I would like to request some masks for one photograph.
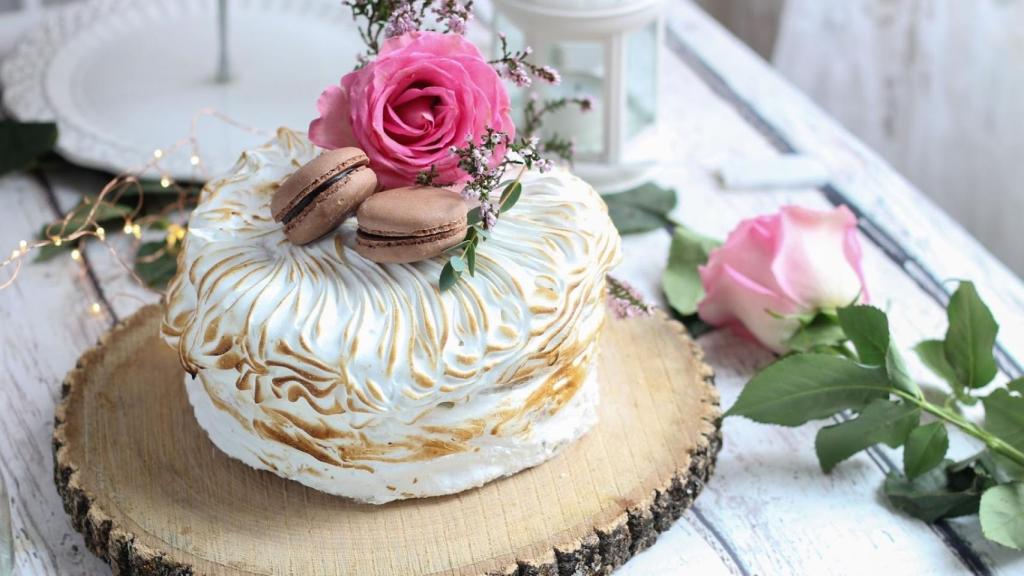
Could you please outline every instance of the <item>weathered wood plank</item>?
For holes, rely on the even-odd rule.
[[[73,367],[79,353],[111,326],[108,315],[90,315],[89,307],[96,295],[80,267],[66,257],[46,264],[24,265],[16,284],[0,293],[0,364],[5,369],[0,394],[0,465],[11,497],[15,539],[15,570],[17,574],[103,574],[104,564],[83,549],[81,538],[67,522],[52,480],[51,440],[54,408],[63,374]],[[54,215],[42,188],[30,176],[15,175],[0,178],[0,190],[6,201],[4,224],[0,229],[0,247],[16,247],[21,239],[29,239]]]

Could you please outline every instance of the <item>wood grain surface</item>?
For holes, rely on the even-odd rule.
[[[364,576],[514,574],[556,574],[566,576],[606,573],[649,546],[692,504],[711,474],[721,444],[719,398],[698,346],[687,336],[682,325],[662,315],[608,322],[602,334],[599,368],[602,398],[596,427],[557,457],[532,469],[453,496],[408,500],[377,506],[331,496],[234,461],[214,447],[192,417],[177,355],[159,339],[161,306],[145,306],[83,356],[65,382],[54,435],[57,486],[74,526],[84,534],[87,546],[122,574],[359,574]]]

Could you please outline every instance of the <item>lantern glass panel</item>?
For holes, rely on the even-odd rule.
[[[655,21],[631,33],[627,38],[626,53],[626,139],[634,138],[654,123],[657,106],[658,81],[657,74],[658,42],[658,26]]]
[[[549,98],[589,96],[593,103],[593,109],[584,113],[575,105],[567,106],[545,118],[544,132],[549,136],[554,134],[574,140],[576,157],[582,159],[599,159],[604,154],[604,82],[606,74],[605,68],[604,45],[593,42],[558,42],[548,46],[545,60],[561,73],[561,83],[556,86],[545,86],[543,90],[545,96]]]

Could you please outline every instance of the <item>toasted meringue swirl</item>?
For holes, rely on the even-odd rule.
[[[303,135],[282,129],[268,145],[244,153],[230,176],[208,183],[191,218],[179,263],[179,272],[168,292],[163,338],[177,350],[186,372],[186,387],[198,420],[218,448],[254,467],[268,470],[324,491],[377,503],[403,498],[454,493],[539,463],[585,432],[593,423],[597,392],[593,369],[599,332],[604,320],[604,276],[619,257],[619,239],[600,197],[584,182],[564,171],[525,175],[522,197],[479,248],[474,277],[465,276],[452,290],[441,294],[436,283],[445,259],[381,266],[354,252],[355,226],[351,220],[334,234],[304,248],[290,244],[270,215],[269,203],[277,184],[318,152]]]

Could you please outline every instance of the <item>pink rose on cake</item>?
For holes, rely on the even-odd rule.
[[[861,249],[857,236],[855,215],[844,205],[830,211],[819,211],[788,205],[778,213],[745,220],[729,235],[724,245],[710,253],[708,263],[698,270],[707,296],[699,303],[698,310],[701,319],[713,325],[729,325],[754,338],[775,352],[786,352],[788,340],[800,326],[798,317],[848,305],[859,299],[867,301],[867,291],[861,268]]]
[[[435,167],[437,183],[460,183],[468,180],[451,148],[464,146],[468,140],[479,143],[489,127],[514,139],[515,132],[508,93],[497,73],[472,43],[460,35],[415,31],[386,40],[376,59],[343,77],[340,84],[327,88],[319,98],[317,105],[320,116],[309,125],[309,137],[318,146],[329,149],[351,146],[359,147],[367,153],[383,187],[387,188],[413,184],[420,173]],[[490,159],[495,167],[503,158],[505,149],[502,144]]]

